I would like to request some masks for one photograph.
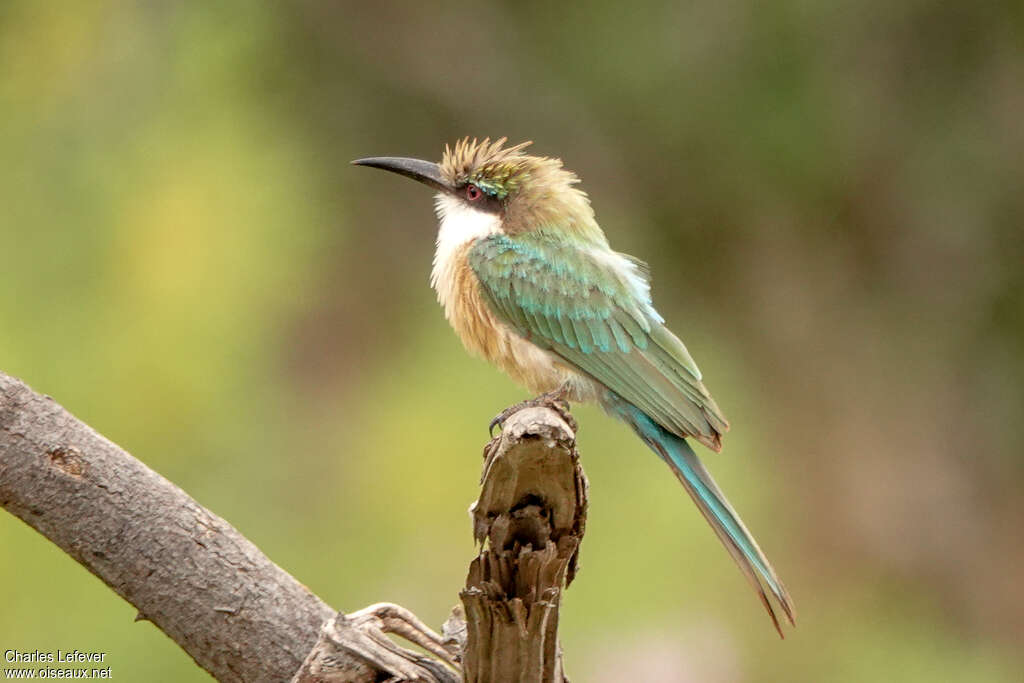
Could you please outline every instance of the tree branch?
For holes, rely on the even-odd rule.
[[[33,392],[23,383],[0,372],[0,505],[43,534],[139,610],[138,619],[150,620],[187,652],[199,665],[221,681],[285,681],[293,676],[317,641],[323,624],[334,622],[337,613],[269,559],[232,526],[197,503],[189,495],[71,415],[51,399]],[[367,675],[345,679],[357,683],[379,680],[375,669],[363,667]],[[352,667],[355,671],[364,663],[352,654]]]

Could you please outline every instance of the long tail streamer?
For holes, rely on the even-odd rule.
[[[791,624],[795,624],[792,600],[776,573],[753,537],[690,446],[687,441],[665,430],[645,413],[617,396],[611,395],[605,402],[606,410],[629,424],[642,440],[668,464],[759,596],[780,636],[784,636],[776,611],[766,592],[771,593]]]

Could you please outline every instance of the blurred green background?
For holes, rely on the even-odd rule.
[[[0,6],[0,368],[45,392],[231,522],[287,570],[340,610],[395,600],[438,627],[454,603],[473,549],[466,507],[475,497],[487,420],[526,393],[459,347],[427,285],[436,224],[425,188],[346,163],[367,154],[438,158],[444,144],[464,135],[533,139],[533,152],[560,157],[580,175],[613,246],[651,262],[656,304],[693,352],[734,428],[710,467],[785,579],[798,606],[798,627],[781,643],[742,578],[668,470],[625,429],[591,408],[578,409],[580,447],[593,491],[581,576],[564,598],[562,635],[569,675],[579,681],[1018,681],[1024,666],[1024,342],[1024,12],[1013,3],[732,1],[646,3],[50,2],[7,0]],[[17,519],[0,513],[0,648],[105,650],[115,680],[208,681],[175,645],[84,570]]]

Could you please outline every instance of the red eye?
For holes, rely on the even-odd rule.
[[[468,184],[465,189],[465,194],[466,198],[470,201],[477,201],[484,195],[481,189],[475,185],[471,184]]]

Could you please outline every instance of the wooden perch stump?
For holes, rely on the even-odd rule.
[[[558,620],[562,589],[574,579],[586,519],[587,485],[574,445],[575,435],[566,420],[551,408],[527,407],[511,415],[504,423],[502,434],[485,448],[481,497],[471,508],[475,539],[483,546],[480,555],[471,563],[465,589],[460,593],[466,616],[467,630],[462,665],[466,683],[562,683],[565,679],[558,635]]]
[[[566,683],[558,640],[558,614],[562,589],[575,577],[586,515],[587,485],[574,445],[575,435],[567,420],[550,407],[526,407],[515,412],[504,422],[502,433],[485,447],[481,495],[471,507],[474,539],[481,544],[481,552],[471,563],[465,588],[460,594],[462,601],[445,624],[440,638],[408,612],[394,605],[372,606],[349,616],[341,615],[324,625],[318,642],[292,683],[343,683],[378,680],[441,683],[460,680],[454,672],[461,668],[461,680],[471,683]],[[445,663],[396,646],[383,634],[396,633],[428,650]],[[384,672],[389,678],[370,679],[373,672]]]

